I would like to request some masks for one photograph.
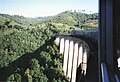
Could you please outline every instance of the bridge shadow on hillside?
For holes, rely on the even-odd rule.
[[[53,38],[51,39],[50,40],[45,42],[45,44],[44,44],[37,49],[32,53],[28,53],[24,54],[19,58],[11,63],[6,67],[1,68],[0,71],[0,81],[5,81],[7,78],[8,77],[12,74],[16,73],[15,72],[15,69],[16,71],[19,67],[21,70],[19,70],[22,71],[22,74],[21,74],[21,71],[20,73],[21,75],[25,76],[24,75],[24,71],[26,71],[22,69],[26,69],[29,65],[29,61],[33,58],[37,58],[36,59],[40,60],[40,55],[41,51],[44,51],[48,45],[52,45],[51,44],[55,39],[55,37],[51,37]]]

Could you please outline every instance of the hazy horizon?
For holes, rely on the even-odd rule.
[[[77,10],[75,11],[81,10],[82,13],[82,10],[86,10],[83,12],[89,14],[94,13],[98,13],[98,0],[83,0],[85,1],[81,0],[50,0],[52,1],[46,0],[29,0],[31,1],[27,0],[0,0],[0,13],[5,14],[14,15],[18,15],[26,17],[33,17],[31,18],[40,17],[51,16],[56,15],[60,13],[68,10],[73,10],[71,11]]]

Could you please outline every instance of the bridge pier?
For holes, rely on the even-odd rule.
[[[65,49],[64,53],[63,66],[64,74],[67,75],[67,64],[68,66],[67,62],[68,64],[68,59],[69,47],[69,40],[67,40],[69,39],[65,40],[65,47],[64,51]]]
[[[79,67],[79,66],[82,61],[83,51],[83,46],[81,42],[79,48],[79,49],[78,62],[77,66]]]
[[[81,68],[83,72],[84,70],[84,75],[86,75],[87,65],[87,61],[89,56],[87,55],[90,55],[86,52],[88,52],[88,48],[87,48],[88,46],[84,41],[77,38],[72,37],[68,36],[60,36],[56,38],[57,43],[61,44],[60,45],[60,54],[63,54],[63,67],[64,75],[68,77],[70,81],[71,82],[76,82],[76,75],[77,69],[80,65],[81,63]]]
[[[63,54],[64,52],[64,38],[61,38],[60,43],[60,54]]]
[[[76,75],[77,67],[77,63],[78,51],[78,42],[76,42],[74,48],[74,53],[73,60],[73,64],[72,75],[71,82],[75,82],[76,80]]]
[[[75,42],[71,41],[70,42],[69,54],[68,59],[68,70],[67,75],[69,79],[71,79],[72,71],[72,65],[73,55],[73,51],[74,43]]]

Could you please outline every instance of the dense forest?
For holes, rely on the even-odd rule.
[[[79,12],[73,11],[75,12],[70,11],[66,11],[61,13],[54,16],[43,17],[33,18],[27,18],[22,16],[16,15],[0,14],[0,81],[4,81],[11,82],[9,81],[22,82],[68,82],[68,78],[63,75],[62,66],[63,59],[63,55],[59,53],[59,49],[58,45],[55,44],[54,40],[55,40],[54,36],[57,34],[70,34],[72,30],[82,30],[97,29],[98,23],[98,15],[97,13],[91,14],[87,14]]]

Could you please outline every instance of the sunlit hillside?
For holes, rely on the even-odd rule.
[[[0,74],[1,78],[0,76],[0,81],[9,81],[7,82],[13,81],[22,82],[26,81],[31,82],[68,82],[68,78],[67,78],[63,75],[62,66],[63,59],[63,55],[59,54],[59,50],[57,45],[54,43],[54,39],[52,37],[57,34],[66,34],[70,35],[72,30],[82,30],[97,29],[98,23],[98,14],[87,14],[79,12],[66,11],[54,16],[43,17],[33,18],[27,18],[22,16],[16,15],[12,16],[7,14],[0,14]]]

